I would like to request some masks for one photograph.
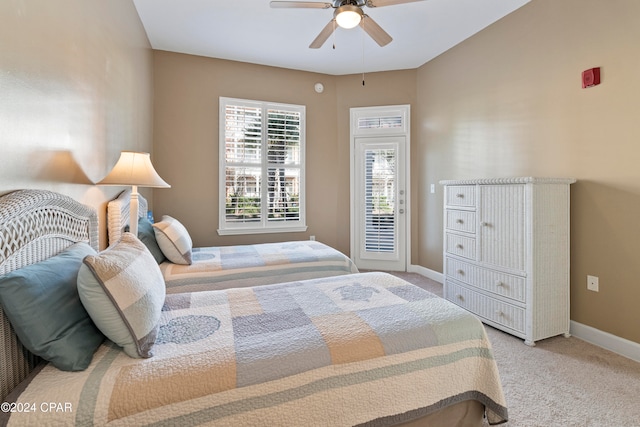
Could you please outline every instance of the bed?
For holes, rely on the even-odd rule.
[[[144,343],[151,355],[136,359],[108,338],[102,338],[85,369],[67,372],[30,354],[15,333],[23,328],[10,325],[7,315],[16,308],[6,302],[6,283],[0,283],[0,299],[3,307],[1,332],[2,352],[0,425],[18,426],[63,425],[119,426],[123,425],[302,426],[400,425],[423,426],[476,426],[507,422],[507,409],[491,347],[481,323],[466,310],[387,273],[362,273],[251,287],[163,295],[153,343]],[[140,274],[139,261],[159,269],[149,251],[131,233],[124,233],[121,242],[101,252],[96,252],[97,224],[95,212],[67,197],[47,191],[23,190],[0,196],[0,281],[52,260],[79,247],[96,255],[86,255],[77,275],[77,292],[82,294],[84,272],[100,271],[98,260],[135,249],[140,252],[121,259],[137,267],[132,275],[140,280],[154,276],[155,270]],[[133,281],[126,284],[138,291],[139,283]],[[154,289],[165,289],[153,280]],[[101,287],[111,286],[106,278]]]
[[[160,263],[167,287],[167,293],[174,293],[222,289],[279,283],[289,281],[358,273],[358,269],[350,258],[333,248],[318,241],[289,241],[280,243],[192,248],[191,264],[179,264],[165,260]],[[109,245],[116,243],[129,225],[129,212],[130,190],[125,190],[117,197],[109,202],[107,208]],[[147,201],[139,195],[139,220],[144,221],[147,216]]]

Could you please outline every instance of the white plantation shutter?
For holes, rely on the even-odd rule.
[[[269,163],[283,163],[295,165],[300,163],[300,147],[301,137],[300,133],[301,127],[301,114],[298,112],[293,112],[282,110],[270,109],[268,112],[267,131],[268,139],[268,147],[270,151],[267,156]]]
[[[357,120],[357,129],[361,130],[366,129],[398,129],[404,126],[403,116],[400,114],[395,114],[393,115],[382,116],[360,117]]]
[[[366,252],[382,253],[387,252],[395,252],[397,243],[396,234],[395,207],[395,195],[396,191],[395,174],[396,161],[395,150],[387,149],[369,149],[364,151],[365,157],[365,226],[364,247]]]
[[[262,112],[260,108],[242,105],[225,105],[225,133],[224,137],[225,149],[225,173],[224,177],[225,187],[225,222],[240,224],[260,222],[261,218],[261,159]]]
[[[219,234],[231,234],[292,231],[306,230],[304,211],[304,158],[305,106],[299,106],[226,98],[220,98],[220,205]]]
[[[299,202],[300,180],[301,159],[300,154],[300,142],[301,114],[283,109],[268,109],[267,136],[268,198],[269,196],[267,222],[287,222],[300,220],[300,206]]]

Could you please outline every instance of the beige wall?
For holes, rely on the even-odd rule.
[[[343,247],[345,253],[349,254],[350,229],[348,220],[350,195],[349,190],[350,122],[350,108],[389,105],[399,105],[408,104],[412,107],[411,115],[414,115],[416,96],[416,70],[396,71],[365,74],[365,86],[362,85],[362,75],[341,76],[337,77],[338,89],[336,107],[338,130],[338,138],[340,142],[341,151],[338,153],[340,181],[347,184],[339,189],[340,205],[347,208],[340,214],[347,216],[346,221],[338,224],[338,237],[339,247]],[[417,217],[414,209],[412,220],[416,225]],[[412,120],[411,132],[415,135],[416,129]]]
[[[106,245],[105,201],[123,189],[114,187],[95,187],[91,183],[101,179],[117,161],[121,150],[151,151],[152,145],[152,53],[144,30],[131,0],[2,0],[0,4],[0,146],[0,194],[22,188],[48,189],[64,193],[99,210],[101,225],[101,246]]]
[[[639,327],[640,227],[637,219],[640,208],[640,122],[637,118],[640,93],[638,42],[640,38],[640,3],[636,0],[536,0],[417,70],[369,74],[363,88],[360,76],[331,76],[162,52],[152,52],[131,0],[17,0],[0,2],[0,92],[0,194],[19,188],[44,188],[65,193],[98,209],[101,221],[101,243],[105,247],[104,203],[121,189],[90,185],[105,175],[123,150],[153,151],[155,167],[173,188],[142,192],[152,200],[157,216],[166,213],[179,217],[192,232],[196,246],[306,238],[311,234],[345,252],[349,252],[349,136],[348,109],[355,106],[411,104],[412,112],[413,263],[441,272],[442,266],[442,191],[429,195],[427,186],[442,179],[527,175],[576,177],[579,181],[572,188],[572,320],[640,343]],[[308,232],[283,235],[217,237],[218,96],[268,100],[307,105]],[[581,70],[600,65],[604,82],[596,88],[580,89]],[[600,293],[586,292],[586,274],[600,276]],[[325,84],[325,92],[317,95],[312,88],[317,80]]]
[[[333,76],[160,51],[154,53],[154,89],[155,101],[154,120],[154,164],[172,188],[154,190],[154,213],[157,219],[164,214],[176,217],[187,227],[196,246],[203,246],[256,243],[274,241],[307,239],[310,235],[344,252],[349,253],[349,108],[354,106],[411,103],[415,97],[415,71],[367,74],[365,88],[361,83],[361,76]],[[220,96],[306,105],[306,150],[307,232],[234,236],[218,236],[218,106]],[[321,95],[314,91],[315,82],[322,82],[326,88]]]
[[[417,70],[418,97],[416,147],[414,153],[420,166],[414,185],[418,185],[420,220],[414,235],[419,241],[419,265],[442,272],[442,190],[439,185],[437,194],[428,194],[428,185],[443,179],[508,176],[556,176],[577,178],[578,182],[572,186],[571,207],[571,319],[636,342],[640,342],[640,257],[640,104],[640,80],[636,77],[640,66],[640,2],[636,0],[535,0]],[[602,69],[602,85],[582,90],[581,71],[598,66]],[[600,293],[585,290],[587,274],[599,277]]]

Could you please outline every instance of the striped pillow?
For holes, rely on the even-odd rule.
[[[166,258],[174,264],[192,265],[192,241],[186,228],[177,220],[167,215],[163,215],[162,220],[153,225],[157,242]]]
[[[119,242],[97,255],[85,257],[79,271],[77,283],[80,299],[96,326],[112,341],[123,348],[126,354],[134,358],[147,358],[153,355],[151,349],[155,342],[161,313],[165,298],[165,284],[160,268],[146,246],[131,233],[125,232]]]

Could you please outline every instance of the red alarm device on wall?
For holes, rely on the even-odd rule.
[[[582,76],[582,88],[586,88],[594,86],[600,84],[600,67],[593,68],[583,71]]]

